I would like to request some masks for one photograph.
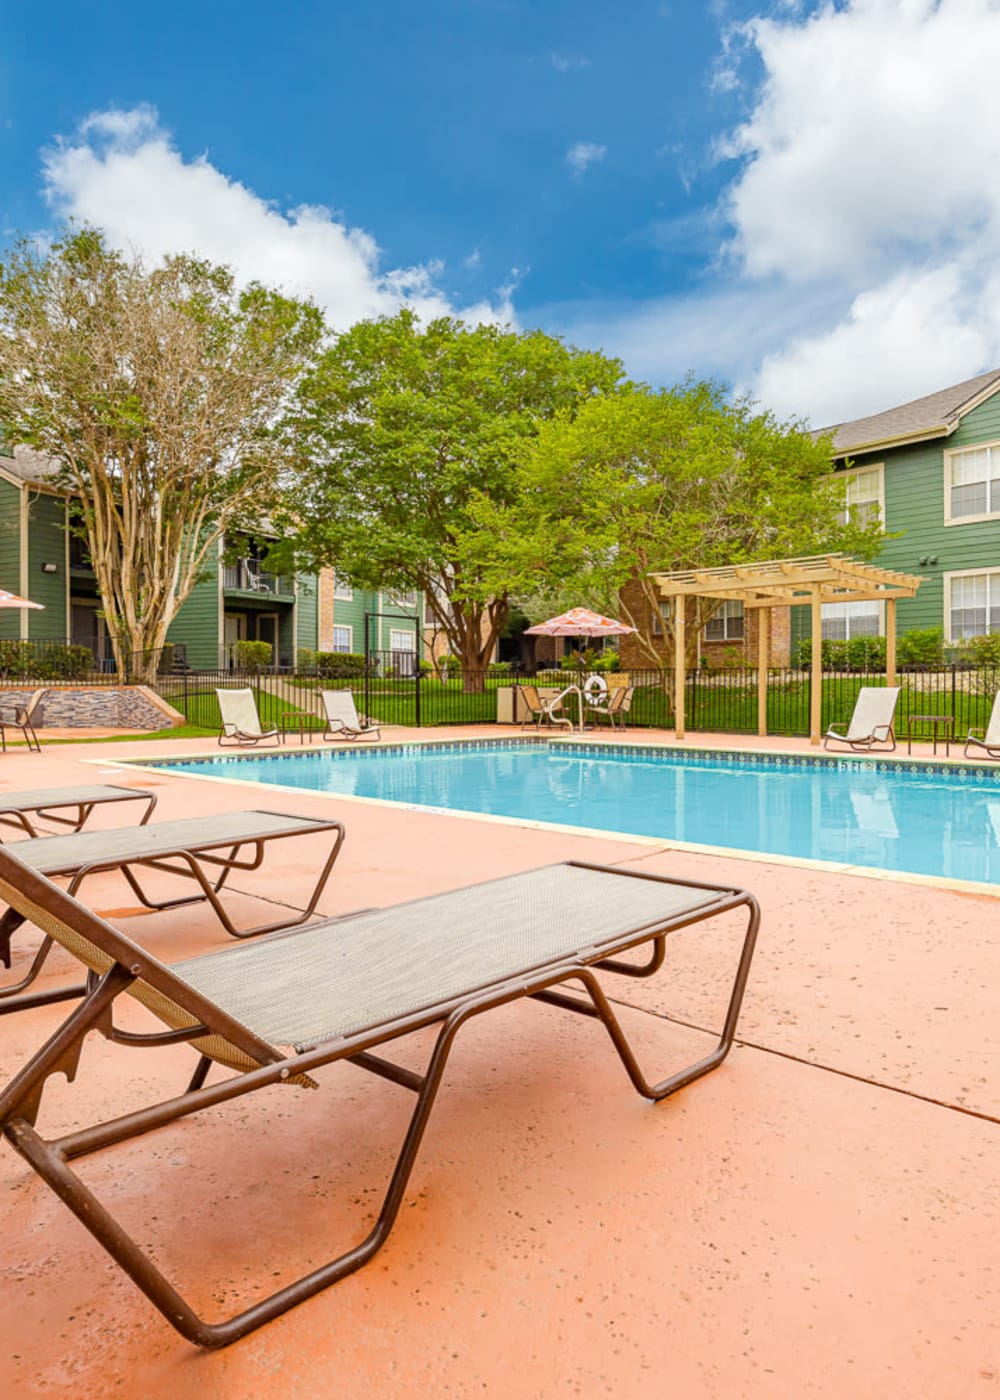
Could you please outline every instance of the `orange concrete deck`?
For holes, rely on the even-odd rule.
[[[791,1400],[815,1396],[873,1400],[953,1400],[1000,1395],[1000,1016],[1000,901],[988,896],[650,846],[268,790],[257,806],[343,816],[349,837],[321,906],[328,913],[398,900],[574,856],[750,888],[762,900],[763,926],[735,1050],[720,1070],[658,1107],[637,1098],[599,1027],[523,1002],[472,1023],[458,1040],[399,1222],[386,1248],[367,1268],[222,1353],[200,1353],[177,1336],[10,1148],[0,1144],[0,1185],[5,1199],[0,1257],[0,1392],[5,1395],[273,1397],[668,1397],[672,1400]],[[106,1194],[196,1306],[229,1312],[359,1237],[409,1104],[399,1089],[343,1066],[325,1072],[319,1093],[273,1089],[88,1159],[84,1176]],[[652,1073],[663,1075],[716,1023],[735,925],[678,934],[665,970],[649,984],[612,979],[612,991]],[[206,749],[205,741],[66,746],[0,759],[0,790],[95,781],[156,784],[159,819],[248,806],[247,788],[115,771],[125,757]],[[128,1051],[89,1041],[76,1085],[50,1084],[44,1122],[57,1128],[125,1109],[131,1082],[173,1093],[190,1071],[190,1050]],[[139,916],[123,882],[99,876],[84,896],[168,962],[229,941],[205,910]],[[248,912],[259,897],[301,904],[316,852],[292,842],[258,875],[236,881]],[[4,1082],[67,1012],[58,1006],[0,1019],[0,1081]],[[35,945],[29,929],[16,941],[17,971]],[[46,976],[64,978],[71,961],[59,954]],[[808,744],[770,740],[748,746],[807,750]]]

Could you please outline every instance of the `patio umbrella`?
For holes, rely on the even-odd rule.
[[[636,628],[579,606],[544,622],[525,629],[527,635],[585,637],[594,638],[625,635],[635,632]]]
[[[0,608],[37,609],[43,609],[44,605],[25,599],[5,589],[0,589]]]

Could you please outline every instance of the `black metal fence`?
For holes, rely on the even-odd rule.
[[[89,649],[62,642],[0,641],[0,686],[10,689],[49,684],[117,685],[142,678],[193,725],[214,731],[220,725],[216,688],[252,687],[264,722],[279,726],[284,713],[313,715],[317,729],[321,723],[320,689],[350,689],[360,712],[389,725],[420,727],[494,723],[501,714],[517,719],[525,710],[500,692],[530,683],[556,693],[570,686],[582,687],[593,673],[549,668],[530,678],[501,665],[472,673],[453,666],[435,669],[408,651],[329,660],[321,667],[298,672],[291,669],[243,670],[231,667],[196,671],[187,665],[182,645],[131,658],[125,676],[111,664],[97,665]],[[970,728],[984,728],[1000,683],[1000,669],[944,665],[934,668],[900,670],[897,732],[906,734],[912,717],[939,716],[951,720],[953,735],[963,737]],[[758,675],[756,667],[689,671],[685,684],[685,713],[688,730],[754,734],[758,728]],[[774,735],[808,735],[812,673],[801,668],[770,668],[767,677],[767,730]],[[673,724],[673,670],[635,670],[603,677],[609,685],[627,684],[633,689],[626,722],[633,728],[667,728]],[[821,710],[823,728],[849,719],[861,685],[885,685],[884,673],[824,671]],[[576,717],[576,697],[566,698],[567,712]]]

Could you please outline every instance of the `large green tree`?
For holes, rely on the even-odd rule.
[[[361,323],[342,334],[325,352],[315,373],[304,382],[302,399],[312,430],[311,446],[288,497],[289,526],[296,526],[295,552],[316,564],[331,563],[357,586],[423,591],[435,624],[465,668],[469,687],[478,686],[509,608],[509,588],[497,573],[486,583],[480,563],[488,551],[468,506],[479,497],[503,507],[512,506],[521,480],[514,466],[523,444],[558,413],[567,421],[591,398],[614,389],[621,377],[620,364],[600,354],[577,351],[540,332],[519,333],[489,325],[472,327],[445,317],[424,325],[406,309],[392,317]]]
[[[829,442],[816,439],[798,423],[782,423],[744,399],[730,400],[720,385],[693,381],[663,392],[629,384],[620,393],[586,402],[574,415],[560,414],[544,424],[519,454],[516,485],[504,503],[482,497],[474,503],[475,541],[480,550],[483,587],[504,585],[518,598],[578,595],[616,612],[639,630],[637,640],[653,666],[662,664],[662,637],[651,630],[661,604],[649,572],[725,565],[831,551],[872,555],[882,538],[880,521],[847,517],[842,482],[832,471]],[[717,600],[701,599],[688,640],[696,646],[697,631],[721,605]],[[672,637],[672,621],[668,613],[662,631]]]
[[[11,437],[38,450],[58,465],[59,480],[77,504],[119,669],[141,677],[150,673],[171,621],[199,578],[214,561],[226,531],[260,522],[282,471],[299,450],[293,412],[298,379],[317,354],[324,328],[318,309],[255,284],[240,288],[229,270],[189,256],[172,257],[156,268],[110,249],[97,231],[70,231],[46,251],[22,240],[0,264],[0,416]]]

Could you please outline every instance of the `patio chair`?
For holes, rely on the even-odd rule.
[[[197,1346],[220,1348],[238,1339],[366,1264],[390,1236],[457,1034],[470,1019],[522,997],[603,1023],[637,1093],[660,1102],[721,1064],[731,1048],[756,938],[760,911],[748,892],[575,862],[543,868],[382,910],[368,911],[167,966],[19,860],[14,848],[0,848],[0,897],[43,928],[89,970],[86,998],[0,1093],[0,1131],[176,1329]],[[312,1071],[343,1060],[412,1092],[416,1101],[376,1219],[361,1242],[226,1320],[210,1323],[199,1316],[120,1221],[74,1170],[73,1159],[162,1127],[193,1112],[277,1085],[317,1087]],[[646,1079],[596,972],[650,976],[663,966],[666,935],[739,907],[747,914],[721,1035],[709,1053],[656,1083]],[[164,1048],[174,1058],[181,1043],[193,1051],[191,1078],[182,1093],[135,1109],[135,1098],[156,1081],[143,1071],[127,1082],[128,1113],[48,1139],[36,1124],[49,1077],[59,1074],[59,1116],[74,1091],[82,1043],[93,1030],[113,1044]],[[398,1037],[437,1026],[425,1069],[404,1067],[382,1053]],[[117,1011],[124,995],[151,1011],[156,1030],[120,1029]],[[291,1087],[281,1135],[292,1157],[301,1152]],[[259,1132],[274,1132],[273,1099],[260,1104]],[[285,1188],[275,1179],[265,1219],[281,1206]],[[155,1156],[146,1177],[151,1200],[163,1169]],[[621,959],[620,954],[651,944],[647,960]],[[218,1163],[224,1191],[229,1189],[231,1161]],[[231,1072],[207,1082],[214,1065]],[[92,1284],[80,1278],[81,1299]],[[265,1257],[269,1273],[279,1261]]]
[[[40,820],[77,831],[82,828],[95,808],[109,804],[143,800],[147,805],[139,821],[140,827],[148,822],[157,801],[156,795],[146,790],[113,785],[87,785],[0,793],[0,825],[10,826],[32,838],[40,835],[36,823]],[[77,808],[75,816],[56,816],[56,810]]]
[[[896,747],[893,725],[894,715],[900,692],[900,687],[860,687],[852,716],[845,733],[838,733],[836,726],[831,725],[824,737],[824,747],[829,747],[830,741],[836,741],[855,751],[872,751],[878,745],[877,751],[892,751]]]
[[[37,690],[26,704],[13,703],[5,704],[0,700],[0,751],[7,752],[7,729],[16,730],[22,735],[29,751],[40,753],[40,744],[33,723],[33,717],[44,695],[44,690]]]
[[[633,686],[629,685],[610,690],[608,701],[601,712],[607,719],[611,728],[618,728],[624,731],[627,726],[627,717],[632,705],[634,690]]]
[[[1000,691],[995,698],[988,724],[985,732],[972,728],[968,731],[963,752],[965,757],[970,756],[970,745],[983,752],[979,755],[971,756],[985,756],[991,759],[1000,759]]]
[[[564,708],[564,702],[567,695],[572,692],[578,694],[575,687],[569,687],[561,692],[550,689],[541,690],[536,686],[520,686],[518,690],[523,700],[525,711],[521,724],[522,729],[532,722],[538,728],[544,724],[563,725],[573,729],[573,721]]]
[[[326,719],[326,728],[322,738],[329,740],[340,738],[351,740],[380,738],[380,726],[377,722],[366,716],[359,715],[352,693],[348,690],[321,690],[320,695]]]
[[[263,811],[246,811],[152,823],[133,828],[116,828],[42,837],[14,843],[23,866],[49,878],[69,878],[69,893],[75,893],[87,877],[99,872],[119,871],[143,906],[153,911],[171,910],[197,902],[207,902],[229,936],[245,939],[287,928],[311,919],[344,840],[344,828],[339,821]],[[251,927],[236,927],[220,896],[232,871],[253,872],[261,867],[267,845],[280,839],[312,834],[328,835],[332,840],[305,908],[293,919],[286,914]],[[0,987],[0,1016],[81,995],[84,988],[64,987],[45,992],[25,993],[37,977],[51,950],[51,938],[44,938],[26,974],[16,983]],[[139,871],[155,871],[195,882],[199,892],[178,897],[154,899],[140,882]],[[25,919],[12,904],[0,917],[0,963],[11,968],[11,938]]]
[[[235,746],[242,747],[253,746],[270,739],[274,739],[276,745],[280,744],[280,736],[276,727],[266,730],[262,728],[252,688],[236,689],[217,689],[216,693],[222,721],[218,740],[220,746]]]

